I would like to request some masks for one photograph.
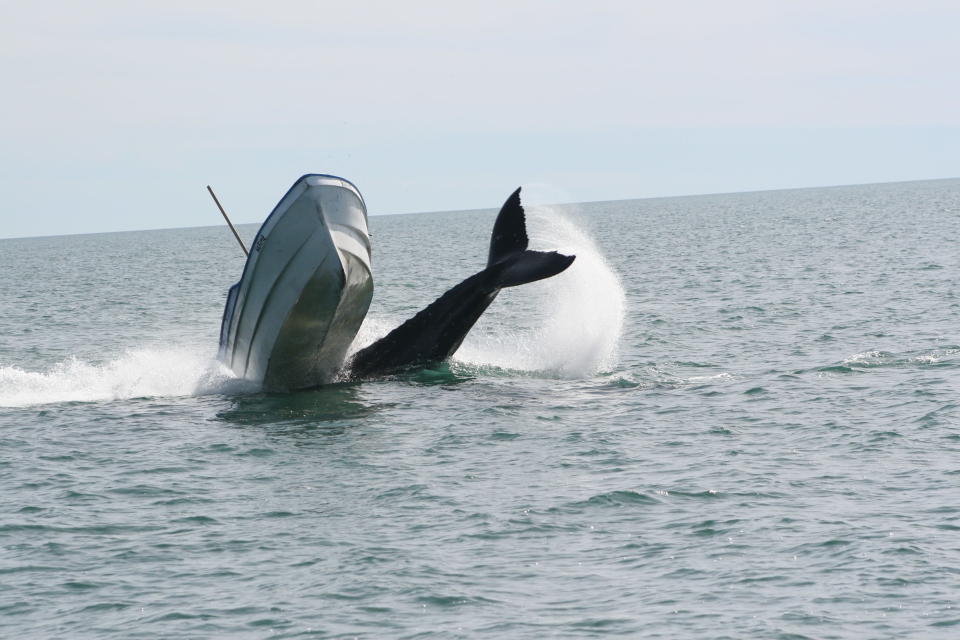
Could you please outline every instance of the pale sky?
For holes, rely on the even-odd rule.
[[[960,176],[960,3],[953,1],[662,1],[308,2],[106,2],[0,2],[0,141],[1,237],[208,225],[221,221],[203,186],[212,184],[237,223],[261,221],[298,176],[314,172],[338,174],[357,183],[372,214],[497,207],[517,185],[534,185],[569,202]]]

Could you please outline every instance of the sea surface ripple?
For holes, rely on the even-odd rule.
[[[225,293],[243,265],[229,232],[218,227],[0,241],[0,636],[42,638],[576,638],[610,636],[656,638],[955,638],[960,631],[960,413],[960,301],[958,297],[960,180],[937,181],[529,208],[531,244],[575,251],[579,260],[558,278],[502,292],[452,363],[396,377],[290,394],[267,394],[236,380],[213,359]],[[483,264],[494,211],[372,217],[376,298],[358,343],[374,339]]]

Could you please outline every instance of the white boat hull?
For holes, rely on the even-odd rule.
[[[256,382],[271,390],[287,390],[311,387],[334,381],[369,307],[373,291],[370,260],[370,245],[365,204],[357,188],[347,181],[333,176],[309,175],[297,180],[263,224],[254,241],[240,282],[230,288],[221,327],[220,358],[239,377]]]

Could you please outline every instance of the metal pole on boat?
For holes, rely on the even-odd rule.
[[[245,255],[249,255],[248,251],[220,202],[209,185],[206,185],[207,189],[220,211],[244,252]]]

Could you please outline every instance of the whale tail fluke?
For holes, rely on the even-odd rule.
[[[491,235],[488,261],[487,266],[489,267],[501,261],[512,254],[526,250],[529,243],[526,228],[525,213],[520,201],[520,194],[521,188],[518,187],[507,199],[499,212]]]
[[[496,277],[496,286],[501,288],[522,285],[557,275],[570,266],[576,257],[564,255],[555,251],[545,252],[526,250],[511,255],[489,269],[498,270]]]
[[[356,378],[387,373],[407,367],[441,361],[453,355],[469,331],[502,288],[522,285],[559,274],[572,264],[575,258],[555,252],[529,251],[524,210],[520,203],[519,187],[506,201],[499,213],[491,237],[487,267],[462,281],[414,316],[379,340],[355,354],[349,366],[351,375]]]
[[[497,217],[491,237],[487,268],[495,273],[496,288],[517,286],[550,277],[564,271],[573,261],[576,256],[567,256],[554,252],[543,252],[526,250],[529,243],[526,227],[525,213],[520,200],[519,186],[506,200]]]

